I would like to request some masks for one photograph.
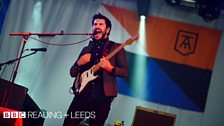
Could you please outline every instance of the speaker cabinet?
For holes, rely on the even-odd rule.
[[[15,110],[21,110],[21,107],[22,109],[24,99],[26,96],[28,89],[24,87],[13,83],[6,80],[0,78],[0,106],[7,108],[9,108]]]
[[[137,106],[135,111],[134,120],[133,118],[132,126],[174,126],[175,124],[176,115],[168,113],[158,111],[146,108],[145,108],[138,106]]]
[[[14,111],[18,110],[19,111],[26,112],[26,114],[29,112],[37,112],[37,113],[41,112],[41,110],[31,97],[27,94],[28,89],[22,86],[15,84],[3,79],[0,79],[0,106],[5,109],[10,109]],[[23,124],[23,126],[43,126],[44,122],[44,118],[40,117],[41,118],[25,118],[22,120]],[[9,126],[14,125],[14,124],[16,120],[14,119],[9,120],[7,119],[4,119],[0,120],[0,125]]]

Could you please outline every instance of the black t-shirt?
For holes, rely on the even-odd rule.
[[[103,70],[102,68],[95,73],[99,77],[94,80],[90,82],[89,83],[89,87],[88,91],[89,95],[92,100],[100,100],[104,98],[105,97],[104,93],[103,84]],[[90,62],[91,66],[100,62],[100,60],[103,56],[104,46],[105,48],[106,43],[108,40],[109,39],[104,39],[99,41],[93,40],[93,47],[91,53],[91,58]]]

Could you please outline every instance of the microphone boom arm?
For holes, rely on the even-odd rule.
[[[55,32],[42,33],[28,32],[12,32],[8,35],[13,36],[23,36],[36,35],[40,37],[45,36],[52,36],[53,37],[57,35],[93,35],[93,33],[64,33],[64,31],[60,31],[62,32],[57,32],[53,33]]]

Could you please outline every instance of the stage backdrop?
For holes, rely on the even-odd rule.
[[[148,16],[145,22],[145,36],[139,36],[141,37],[145,37],[145,46],[139,43],[132,45],[132,49],[128,50],[127,57],[129,65],[129,75],[127,79],[118,78],[119,83],[118,88],[119,93],[137,98],[162,104],[195,111],[203,112],[205,107],[207,94],[210,82],[212,71],[217,50],[220,40],[222,32],[218,30],[190,24],[170,20],[154,16]],[[139,26],[140,22],[139,18],[136,12],[125,9],[104,4],[101,10],[102,13],[116,20],[114,26],[120,25],[125,30],[130,37],[139,32],[140,28]],[[133,48],[141,48],[145,54],[140,54],[139,51]]]
[[[215,39],[220,38],[215,35],[215,31],[219,37],[221,32],[210,28],[215,28],[223,31],[222,18],[215,20],[211,23],[207,23],[189,8],[177,11],[177,9],[169,6],[162,0],[153,0],[150,6],[149,17],[147,17],[146,23],[140,22],[137,13],[135,1],[129,0],[85,0],[49,0],[11,0],[0,36],[0,63],[16,58],[16,53],[18,49],[20,40],[20,36],[9,36],[9,32],[17,32],[21,31],[34,32],[59,32],[63,30],[65,32],[91,32],[91,19],[94,14],[100,12],[108,16],[112,21],[112,30],[109,38],[117,42],[122,42],[129,38],[140,31],[146,30],[145,36],[146,43],[134,43],[130,46],[125,47],[130,69],[128,80],[119,79],[118,97],[114,99],[106,124],[113,125],[114,121],[118,119],[125,121],[125,125],[131,125],[134,114],[135,107],[139,105],[144,107],[161,111],[165,111],[177,115],[176,126],[209,126],[213,125],[218,126],[222,126],[224,120],[221,118],[224,104],[223,99],[223,66],[224,62],[223,57],[223,52],[224,48],[223,44],[224,36],[222,35],[221,43],[214,67],[213,66],[213,61],[219,41]],[[72,85],[74,78],[70,78],[69,71],[71,66],[77,58],[82,48],[88,44],[88,41],[77,45],[62,47],[53,46],[44,44],[29,38],[25,48],[47,48],[47,53],[39,52],[35,55],[23,59],[20,64],[18,74],[15,82],[29,89],[28,93],[41,109],[51,112],[66,112],[73,98],[73,94],[69,94],[68,90]],[[89,36],[62,36],[38,38],[38,36],[32,36],[38,39],[56,44],[67,44],[80,41],[85,39]],[[56,118],[46,118],[43,126],[55,126],[63,124],[64,117],[60,119]],[[7,65],[5,71],[1,70],[2,78],[9,80],[13,69],[13,65]],[[203,105],[207,96],[207,90],[212,73],[212,75],[205,112],[201,113],[204,110],[198,105]],[[191,62],[195,55],[197,59],[194,63]],[[210,63],[202,59],[210,59]],[[184,84],[183,80],[191,81]],[[23,55],[30,53],[30,51],[26,51]],[[211,35],[207,35],[209,31],[212,31]],[[139,25],[145,25],[144,27],[139,28]],[[187,22],[194,25],[184,24]],[[142,35],[140,39],[145,39]],[[209,38],[214,38],[211,42]],[[207,68],[203,64],[208,64]],[[103,3],[108,5],[101,5]],[[191,111],[195,110],[200,112]],[[201,25],[202,27],[195,25]],[[202,73],[206,71],[206,74]],[[190,71],[195,70],[195,72]]]

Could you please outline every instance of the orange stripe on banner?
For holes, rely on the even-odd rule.
[[[220,40],[222,32],[218,30],[204,27],[185,23],[170,20],[154,16],[148,16],[146,22],[146,43],[147,53],[152,57],[178,63],[200,68],[212,70],[214,63],[217,50]],[[131,36],[138,32],[139,24],[139,18],[136,12],[121,8],[115,7],[108,5],[103,5],[121,24],[128,32]]]
[[[105,4],[102,5],[114,16],[127,31],[131,36],[132,36],[138,33],[139,25],[139,18],[137,13],[126,9],[116,7]]]

